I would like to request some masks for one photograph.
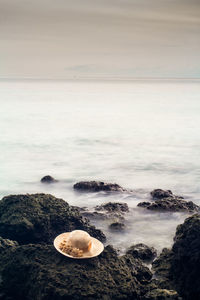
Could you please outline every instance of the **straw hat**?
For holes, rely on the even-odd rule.
[[[97,239],[90,236],[86,231],[79,230],[75,230],[71,232],[66,232],[59,235],[55,238],[54,243],[54,247],[62,254],[68,257],[73,258],[80,259],[91,258],[99,255],[104,249],[104,247],[102,243]]]

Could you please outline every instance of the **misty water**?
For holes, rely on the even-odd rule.
[[[83,81],[0,81],[0,191],[1,197],[10,194],[43,192],[52,194],[65,200],[71,205],[84,206],[91,208],[98,204],[110,201],[125,202],[129,205],[130,211],[126,216],[126,231],[122,234],[108,231],[109,221],[92,221],[107,234],[107,241],[122,251],[134,243],[143,242],[160,250],[164,247],[168,247],[172,244],[176,226],[181,223],[189,215],[181,213],[162,213],[146,211],[136,205],[141,201],[148,201],[150,197],[150,191],[156,188],[171,189],[175,194],[182,195],[187,200],[200,204],[200,136],[199,132],[200,124],[200,87],[199,82],[134,81]],[[73,190],[73,184],[81,180],[99,180],[109,182],[115,182],[126,188],[132,189],[134,193],[115,193],[107,195],[103,193],[78,193]],[[40,178],[48,174],[54,176],[60,182],[50,185],[40,184]]]

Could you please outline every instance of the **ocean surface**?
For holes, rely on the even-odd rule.
[[[200,82],[186,81],[87,81],[0,81],[0,197],[10,194],[44,192],[63,198],[71,205],[84,206],[91,208],[98,204],[110,201],[126,202],[130,208],[126,222],[127,229],[124,234],[109,232],[108,227],[108,222],[93,222],[106,233],[108,238],[107,243],[111,243],[123,252],[127,247],[135,243],[142,242],[155,247],[160,251],[163,247],[170,247],[172,243],[177,224],[181,224],[188,215],[181,213],[169,213],[147,212],[143,209],[137,207],[138,202],[150,199],[150,191],[156,188],[171,189],[175,194],[182,195],[187,200],[200,204]],[[78,193],[73,190],[73,184],[81,180],[98,180],[117,183],[126,188],[134,189],[133,194]],[[40,183],[40,178],[48,174],[59,180],[57,184],[47,185]]]

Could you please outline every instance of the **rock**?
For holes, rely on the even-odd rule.
[[[116,231],[123,231],[125,228],[125,224],[123,223],[117,222],[115,222],[111,224],[110,223],[109,227],[111,230]]]
[[[0,273],[2,277],[2,293],[5,295],[4,299],[17,300],[23,299],[28,300],[37,299],[41,300],[52,299],[69,299],[73,300],[82,299],[92,300],[97,299],[103,299],[107,300],[118,299],[133,299],[137,300],[141,299],[140,295],[143,290],[143,283],[146,284],[151,279],[152,275],[149,269],[142,265],[140,261],[132,258],[128,255],[118,257],[115,250],[111,246],[107,246],[102,254],[96,258],[81,260],[67,258],[56,251],[52,245],[45,245],[29,244],[6,250],[0,258]]]
[[[199,206],[195,204],[191,201],[186,201],[181,198],[179,198],[173,197],[175,198],[168,197],[170,198],[165,198],[157,200],[156,201],[151,203],[149,202],[142,202],[137,205],[137,206],[142,207],[144,207],[150,210],[158,211],[162,212],[166,212],[170,211],[175,212],[181,211],[180,212],[186,211],[190,213],[199,211]]]
[[[166,251],[153,263],[153,267],[156,272],[156,275],[162,277],[164,282],[170,283],[178,292],[185,300],[200,300],[200,284],[199,286],[200,278],[200,218],[200,214],[195,214],[185,220],[183,224],[182,224],[177,227],[176,234],[174,240],[174,244],[171,250]]]
[[[187,218],[183,224],[178,226],[176,231],[175,240],[172,250],[171,273],[173,276],[176,288],[179,292],[186,299],[200,299],[200,236],[200,215],[196,214],[189,218]]]
[[[18,242],[12,240],[6,239],[2,239],[4,238],[0,237],[0,253],[2,253],[5,249],[18,246],[19,245]]]
[[[110,217],[104,213],[102,213],[94,211],[80,211],[80,214],[85,217],[89,219],[102,220],[106,220]]]
[[[98,191],[115,192],[122,192],[126,190],[117,184],[107,183],[106,183],[98,181],[81,181],[83,182],[79,182],[75,184],[74,185],[74,189],[81,191],[100,192]]]
[[[59,234],[63,232],[71,231],[78,228],[87,231],[92,236],[105,241],[105,236],[102,231],[97,229],[93,226],[90,225],[89,220],[83,218],[75,208],[69,206],[69,204],[63,200],[47,194],[27,194],[25,195],[11,195],[3,198],[0,202],[0,236],[8,239],[15,240],[21,244],[36,243],[52,243],[53,239]]]
[[[104,204],[96,206],[95,209],[99,214],[99,211],[105,215],[104,219],[108,218],[106,219],[112,220],[112,223],[120,222],[120,223],[124,221],[124,214],[129,211],[129,209],[127,203],[113,202],[109,202]]]
[[[142,243],[141,243],[134,245],[129,248],[126,253],[131,255],[135,258],[137,258],[141,259],[141,260],[146,262],[150,262],[157,256],[157,252],[155,248],[151,247],[149,247],[146,245]]]
[[[116,212],[125,213],[123,212],[128,212],[129,210],[127,203],[113,202],[109,202],[104,204],[103,204],[95,207],[96,210],[101,211],[101,210],[105,210],[110,213]]]
[[[145,300],[181,300],[181,299],[177,292],[173,290],[161,289],[157,288],[159,289],[154,289],[147,293],[142,299]]]
[[[142,202],[138,203],[137,207],[138,205],[138,207],[142,207],[146,208],[150,206],[152,204],[149,202]]]
[[[153,199],[161,199],[165,198],[172,197],[174,196],[171,190],[164,190],[160,189],[156,189],[154,190],[150,193]]]
[[[161,253],[159,257],[152,263],[152,268],[155,273],[157,277],[160,281],[160,286],[164,288],[173,289],[174,287],[174,286],[171,282],[171,278],[169,272],[170,272],[171,264],[172,254],[170,249],[164,248]]]
[[[54,183],[58,181],[59,180],[55,180],[52,176],[48,175],[44,176],[41,180],[42,183]]]

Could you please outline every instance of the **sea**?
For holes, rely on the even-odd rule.
[[[174,194],[183,196],[187,200],[200,205],[200,80],[80,80],[76,80],[0,80],[0,200],[4,195],[30,193],[47,193],[63,199],[71,205],[86,207],[92,209],[97,205],[108,202],[126,202],[130,208],[130,212],[126,214],[126,228],[124,232],[114,232],[109,230],[109,221],[92,220],[92,223],[104,231],[107,237],[107,244],[112,244],[122,253],[130,246],[137,243],[144,243],[161,251],[165,247],[171,247],[177,225],[183,222],[188,214],[178,212],[174,213],[151,212],[136,206],[140,201],[151,201],[150,192],[155,188],[170,189]],[[76,182],[84,180],[99,180],[107,182],[117,183],[125,188],[133,190],[133,193],[78,193],[74,191],[73,186]],[[40,179],[46,175],[50,175],[60,181],[54,184],[41,184]]]

